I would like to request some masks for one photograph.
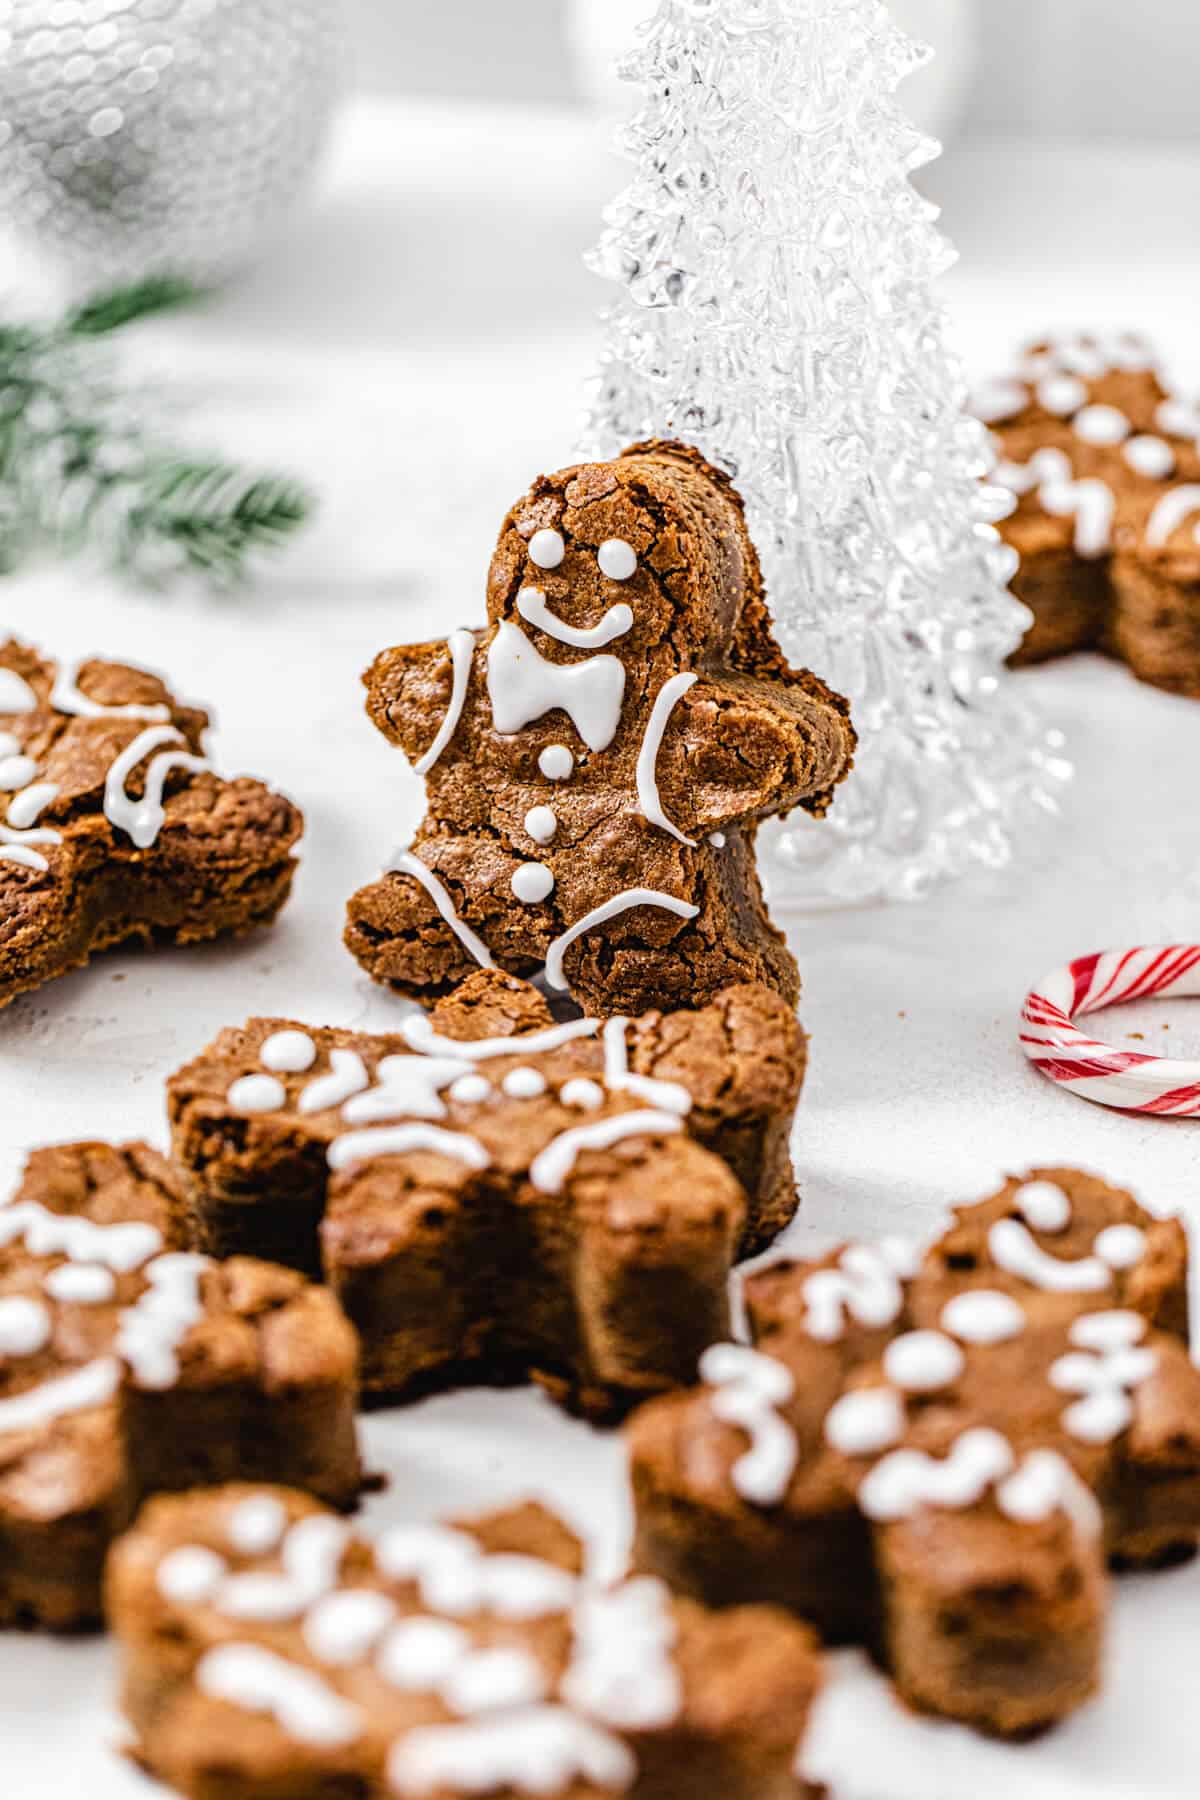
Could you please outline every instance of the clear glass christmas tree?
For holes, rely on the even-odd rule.
[[[1001,866],[1069,774],[1058,734],[1042,729],[1003,667],[1030,617],[1006,589],[1014,566],[992,523],[1010,503],[979,485],[992,460],[985,430],[964,415],[965,379],[947,347],[935,282],[954,256],[908,176],[940,151],[913,128],[892,96],[928,53],[897,29],[880,0],[662,0],[623,72],[644,87],[644,103],[624,136],[636,175],[611,207],[591,265],[624,289],[606,317],[606,344],[586,448],[601,455],[647,435],[688,439],[730,473],[746,499],[781,639],[788,651],[850,697],[862,741],[856,768],[825,823],[789,824],[773,848],[794,870],[787,887],[804,898],[912,897],[975,862]]]

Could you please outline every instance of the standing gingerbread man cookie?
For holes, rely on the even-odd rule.
[[[799,805],[820,816],[850,766],[855,739],[846,703],[810,673],[789,668],[770,632],[758,561],[737,495],[723,475],[682,444],[637,445],[613,462],[578,466],[539,479],[505,519],[489,574],[487,629],[455,631],[445,643],[399,647],[382,653],[366,676],[370,717],[428,779],[429,811],[412,844],[350,902],[347,945],[372,976],[426,1002],[446,993],[478,964],[529,976],[544,966],[547,982],[600,1014],[703,1004],[725,985],[757,979],[796,1000],[797,966],[765,911],[753,853],[758,823]]]

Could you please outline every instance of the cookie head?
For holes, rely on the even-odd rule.
[[[488,608],[491,622],[514,624],[533,637],[542,653],[558,661],[554,646],[610,653],[631,668],[669,642],[691,658],[726,649],[749,587],[758,589],[758,567],[735,494],[721,474],[686,449],[665,456],[661,445],[652,455],[634,450],[613,462],[582,465],[540,478],[512,509],[502,529],[489,577]]]

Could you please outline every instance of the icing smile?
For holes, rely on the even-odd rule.
[[[543,592],[536,588],[523,588],[517,596],[517,609],[524,620],[558,641],[576,648],[593,649],[602,647],[627,633],[633,625],[633,610],[627,603],[616,603],[607,610],[598,624],[590,628],[577,628],[567,623],[550,611]]]

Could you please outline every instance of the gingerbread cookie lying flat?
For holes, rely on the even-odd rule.
[[[156,675],[102,660],[54,664],[12,640],[0,646],[0,1005],[84,963],[97,951],[128,941],[189,943],[271,922],[288,896],[295,866],[292,853],[302,829],[301,814],[288,801],[252,779],[222,780],[213,773],[201,749],[208,714],[179,704]]]
[[[542,996],[517,979],[480,971],[432,1013],[382,1037],[263,1019],[227,1032],[168,1085],[175,1152],[192,1176],[204,1239],[215,1251],[248,1250],[311,1268],[319,1263],[363,1336],[365,1386],[394,1395],[459,1379],[496,1381],[533,1374],[588,1413],[605,1415],[663,1387],[691,1379],[699,1352],[727,1323],[726,1277],[738,1253],[769,1241],[796,1206],[786,1138],[803,1069],[804,1039],[786,1002],[763,987],[732,988],[699,1012],[553,1024]]]
[[[551,1800],[699,1800],[818,1800],[794,1771],[821,1670],[808,1631],[773,1608],[754,1607],[712,1615],[646,1577],[603,1589],[580,1577],[580,1545],[552,1515],[533,1505],[457,1526],[401,1525],[369,1544],[333,1517],[287,1489],[233,1488],[152,1502],[111,1558],[107,1601],[124,1657],[123,1706],[136,1735],[136,1760],[190,1800],[351,1800],[467,1800],[467,1796]]]
[[[15,1201],[0,1210],[0,1624],[41,1624],[58,1630],[97,1622],[104,1554],[149,1491],[243,1478],[284,1478],[342,1506],[352,1503],[361,1484],[355,1434],[356,1343],[333,1297],[289,1270],[242,1258],[220,1265],[186,1250],[192,1229],[184,1191],[168,1162],[143,1145],[76,1144],[35,1152]]]
[[[1039,343],[1024,354],[1015,377],[990,384],[974,397],[975,409],[993,431],[1000,461],[988,480],[1011,491],[1017,508],[999,529],[1022,561],[1012,589],[1034,612],[1034,624],[1015,660],[1029,663],[1085,647],[1099,647],[1126,661],[1141,679],[1182,694],[1200,698],[1200,409],[1167,392],[1144,342],[1128,335],[1107,339],[1085,336]]]
[[[750,1278],[746,1293],[755,1348],[718,1344],[701,1361],[705,1389],[652,1402],[630,1426],[639,1564],[713,1605],[771,1598],[812,1620],[830,1640],[866,1643],[879,1654],[908,1703],[1000,1734],[1024,1735],[1063,1717],[1097,1688],[1107,1615],[1105,1559],[1148,1565],[1191,1551],[1200,1529],[1200,1375],[1186,1348],[1186,1246],[1179,1222],[1154,1220],[1129,1195],[1071,1170],[1047,1169],[1008,1183],[992,1200],[958,1210],[954,1226],[921,1258],[895,1242],[847,1247],[817,1262],[780,1264]]]
[[[820,815],[849,767],[855,739],[845,703],[812,675],[788,668],[770,633],[758,562],[736,493],[697,453],[677,444],[637,446],[613,463],[578,466],[538,480],[504,521],[488,579],[488,628],[455,631],[447,642],[386,650],[367,674],[370,716],[428,780],[428,814],[411,846],[350,903],[347,944],[372,976],[422,1000],[443,995],[478,963],[529,976],[544,965],[550,987],[569,990],[586,1010],[606,1014],[702,1004],[732,982],[765,981],[794,1003],[799,987],[795,963],[766,915],[753,857],[759,821],[799,806]]]

